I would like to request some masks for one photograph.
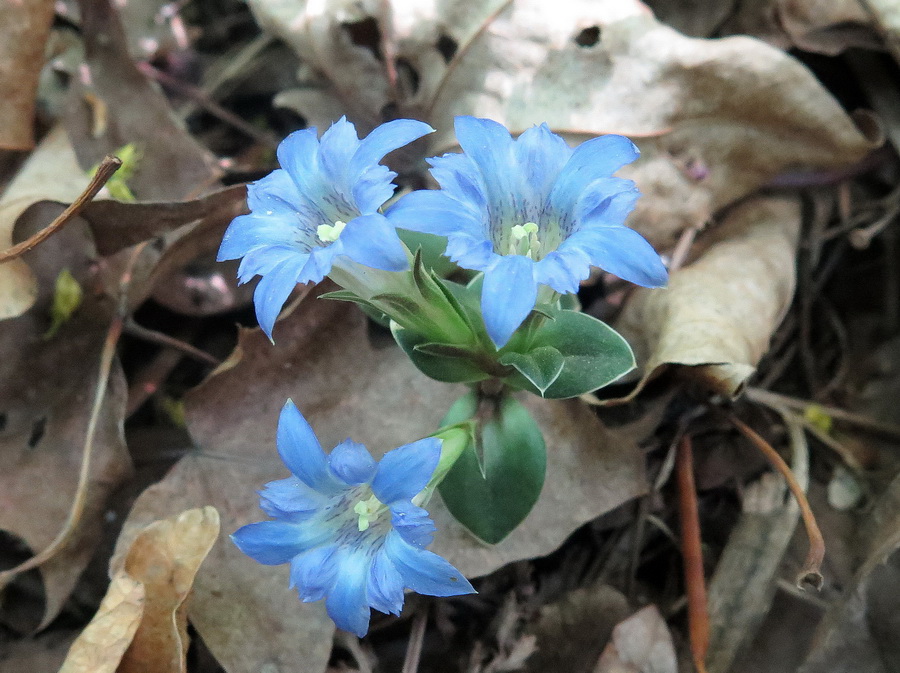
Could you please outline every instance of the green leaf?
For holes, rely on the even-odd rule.
[[[458,268],[449,258],[443,255],[447,246],[447,241],[446,237],[429,234],[402,229],[397,229],[398,235],[407,248],[414,252],[421,250],[421,257],[425,267],[431,270],[439,277],[446,277],[455,272]]]
[[[544,390],[520,370],[525,378],[515,376],[506,381],[511,385],[526,389],[549,399],[559,399],[573,397],[598,389],[615,381],[635,367],[634,355],[626,340],[608,325],[586,314],[569,310],[549,309],[555,319],[544,323],[534,334],[527,354],[549,346],[557,350],[563,357],[563,368],[553,382]]]
[[[53,338],[81,304],[83,297],[83,291],[78,281],[71,273],[67,267],[58,274],[55,284],[53,300],[50,309],[51,326],[43,335],[44,341]]]
[[[512,352],[506,353],[500,357],[500,362],[505,365],[510,365],[520,372],[527,380],[543,394],[559,377],[564,367],[564,357],[557,349],[551,346],[540,346],[524,354]]]
[[[500,542],[528,515],[539,497],[544,482],[546,469],[546,447],[538,425],[524,406],[512,397],[505,395],[498,399],[483,399],[480,404],[475,393],[469,393],[456,401],[441,424],[456,423],[473,417],[478,420],[477,440],[466,447],[439,487],[443,501],[453,516],[464,526],[483,541],[493,544]]]
[[[486,379],[490,377],[470,360],[462,358],[457,354],[451,356],[434,352],[431,347],[436,345],[429,338],[407,329],[401,327],[395,322],[391,322],[391,331],[397,343],[418,369],[431,378],[439,381],[451,383],[471,383]]]

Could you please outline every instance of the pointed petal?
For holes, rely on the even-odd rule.
[[[251,214],[239,216],[233,220],[226,231],[217,255],[217,261],[223,261],[241,258],[252,251],[262,247],[273,246],[295,249],[291,246],[293,229],[284,218],[273,216],[263,216],[252,213]]]
[[[593,265],[601,268],[627,281],[646,287],[662,287],[668,283],[668,273],[661,259],[652,246],[637,232],[625,226],[608,226],[579,231],[567,240],[567,244],[579,247],[587,253]]]
[[[348,170],[351,158],[357,150],[360,144],[354,125],[342,116],[322,136],[319,142],[319,165],[322,172],[321,177],[324,183],[336,191],[344,193],[349,191]]]
[[[633,181],[615,177],[597,179],[588,185],[578,199],[575,208],[575,218],[580,228],[594,224],[607,225],[618,225],[623,223],[641,194]]]
[[[548,125],[545,123],[528,129],[522,133],[516,141],[514,150],[519,167],[525,178],[525,182],[531,193],[526,196],[525,202],[542,203],[547,199],[559,173],[571,156],[573,151],[562,137],[552,133]]]
[[[622,136],[610,134],[589,140],[576,147],[571,157],[560,173],[550,197],[551,207],[562,212],[572,212],[576,202],[587,186],[596,179],[610,176],[622,166],[635,160],[639,154],[637,147],[628,139]]]
[[[387,271],[403,271],[409,268],[406,251],[394,228],[382,214],[372,214],[358,217],[348,222],[340,236],[344,254],[356,262],[370,267]]]
[[[487,192],[489,207],[493,216],[501,221],[509,219],[515,215],[514,195],[518,193],[519,173],[513,151],[513,140],[507,129],[495,121],[459,115],[455,120],[456,136],[464,152],[476,164],[482,175]]]
[[[437,190],[419,190],[404,195],[387,211],[386,216],[395,227],[442,236],[464,233],[474,237],[483,237],[485,228],[476,211],[445,193]]]
[[[327,461],[332,473],[338,478],[348,485],[357,485],[370,481],[375,472],[376,463],[364,445],[352,441],[347,439],[336,446],[328,456]]]
[[[502,257],[494,252],[492,242],[483,238],[477,238],[463,234],[464,235],[451,235],[448,239],[448,243],[445,255],[460,266],[472,270],[485,271],[493,266]]]
[[[408,543],[421,548],[425,547],[432,542],[436,527],[426,510],[405,500],[398,500],[390,505],[392,516],[392,526]]]
[[[537,282],[547,285],[560,294],[576,294],[582,281],[589,277],[591,264],[587,254],[579,248],[578,247],[564,248],[552,252],[535,264],[535,278]]]
[[[488,199],[484,178],[475,163],[466,154],[456,153],[449,153],[438,157],[434,157],[427,160],[432,167],[429,171],[445,193],[462,203],[469,204],[476,212],[486,214]]]
[[[368,596],[369,604],[375,609],[387,614],[399,615],[402,609],[404,601],[404,587],[402,578],[383,548],[375,556],[368,578]]]
[[[306,263],[308,256],[300,253],[282,261],[273,268],[264,274],[254,292],[254,302],[257,318],[264,333],[271,339],[275,322],[284,304],[296,285],[296,281],[300,268]]]
[[[421,491],[428,483],[440,459],[441,441],[435,438],[425,438],[400,447],[385,454],[379,463],[372,484],[373,493],[382,503],[390,504],[400,500],[409,500]]]
[[[260,508],[270,517],[283,519],[295,523],[299,523],[308,519],[329,503],[329,498],[311,488],[294,476],[287,478],[267,483],[260,493]]]
[[[277,520],[247,524],[231,535],[231,539],[242,552],[260,563],[268,565],[279,565],[287,562],[297,555],[322,543],[331,537],[332,532],[325,528],[307,523],[297,524]]]
[[[371,166],[377,164],[389,153],[412,142],[417,139],[435,131],[429,125],[419,121],[404,119],[398,119],[378,126],[365,138],[359,142],[359,146],[350,160],[350,171],[351,179],[355,179]]]
[[[361,215],[377,213],[383,204],[392,197],[396,189],[392,181],[397,175],[386,167],[381,165],[374,165],[363,171],[360,175],[352,184],[352,198]]]
[[[299,192],[312,201],[316,201],[315,195],[322,191],[322,182],[320,174],[319,157],[319,145],[316,128],[312,127],[290,133],[279,145],[277,149],[277,156],[279,163],[294,182]]]
[[[320,282],[331,270],[335,257],[342,253],[343,247],[339,239],[330,245],[323,247],[317,247],[311,250],[309,257],[299,274],[297,280],[298,283]]]
[[[386,552],[403,579],[404,585],[421,594],[439,596],[451,596],[476,593],[467,579],[456,569],[440,556],[426,550],[417,548],[407,543],[395,530],[386,537],[385,548]]]
[[[534,307],[537,297],[537,284],[534,277],[534,261],[528,258],[520,255],[501,256],[493,268],[486,271],[483,285],[481,307],[486,329],[494,344],[499,348],[504,346]]]
[[[291,559],[290,576],[290,586],[297,589],[300,598],[306,603],[323,599],[334,583],[338,569],[336,563],[337,548],[332,545],[324,545],[304,552]]]
[[[277,431],[277,446],[280,457],[291,472],[311,488],[327,495],[331,495],[341,490],[340,484],[332,477],[328,469],[326,456],[312,428],[290,399],[281,410]]]
[[[334,584],[326,600],[326,606],[328,614],[339,628],[353,633],[362,638],[368,630],[370,615],[367,592],[367,586],[372,562],[364,550],[339,550],[338,570]]]

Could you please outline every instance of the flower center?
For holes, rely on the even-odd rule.
[[[367,499],[358,501],[352,509],[358,516],[358,530],[361,532],[368,530],[372,522],[376,521],[380,514],[388,509],[380,502],[374,494]]]
[[[510,229],[511,239],[507,254],[510,255],[521,255],[537,261],[541,248],[541,243],[538,237],[539,228],[537,224],[533,222],[528,222],[523,225],[515,225]]]
[[[317,237],[324,243],[330,243],[336,241],[345,227],[347,223],[341,220],[336,220],[333,225],[324,224],[317,227]]]

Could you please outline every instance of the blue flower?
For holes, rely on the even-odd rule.
[[[278,313],[296,284],[321,281],[329,272],[338,257],[345,256],[362,265],[388,271],[402,271],[408,268],[406,252],[393,227],[378,211],[396,190],[392,180],[397,175],[379,163],[386,154],[432,131],[426,123],[410,120],[397,120],[379,126],[364,139],[359,141],[353,124],[342,118],[317,139],[316,128],[309,128],[292,133],[278,146],[277,157],[282,168],[248,186],[248,203],[251,213],[235,218],[226,232],[218,254],[218,261],[242,258],[238,274],[241,284],[258,275],[262,276],[253,297],[260,326],[270,338]]]
[[[456,118],[456,134],[463,153],[446,155],[428,160],[442,190],[418,191],[404,196],[386,214],[396,227],[444,236],[449,240],[445,254],[462,267],[483,272],[482,311],[488,334],[498,348],[504,346],[538,301],[538,285],[544,285],[561,294],[577,293],[580,281],[588,277],[591,266],[597,266],[636,284],[653,288],[667,284],[667,272],[655,250],[641,235],[622,224],[640,195],[632,181],[612,176],[613,172],[637,158],[639,150],[623,136],[608,135],[588,140],[573,150],[544,124],[528,129],[515,141],[504,126],[489,120],[464,116]]]
[[[451,596],[475,592],[464,576],[441,557],[424,549],[431,542],[435,528],[426,511],[412,502],[427,485],[439,462],[442,441],[428,437],[388,452],[377,464],[363,445],[345,439],[326,456],[311,427],[290,400],[281,411],[276,443],[281,457],[294,476],[267,484],[261,493],[261,508],[274,519],[244,526],[232,535],[233,542],[246,554],[262,564],[276,565],[290,562],[291,584],[304,602],[326,599],[327,612],[339,628],[364,636],[368,629],[371,608],[398,615],[404,603],[404,588],[433,596]]]

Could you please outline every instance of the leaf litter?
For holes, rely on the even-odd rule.
[[[68,544],[40,567],[41,589],[22,576],[4,594],[4,628],[47,630],[32,641],[0,636],[0,667],[41,669],[40,661],[57,661],[79,625],[72,670],[293,670],[397,668],[421,659],[421,670],[670,670],[689,658],[679,575],[677,501],[670,481],[672,446],[685,431],[709,452],[730,452],[730,432],[704,404],[721,407],[751,384],[764,391],[734,403],[733,411],[785,454],[809,432],[810,494],[828,543],[822,598],[803,597],[787,588],[802,560],[803,543],[787,541],[798,515],[760,463],[697,463],[698,507],[710,586],[710,670],[786,670],[892,670],[897,629],[885,597],[895,593],[896,440],[883,407],[891,394],[892,366],[865,358],[899,329],[894,155],[873,151],[883,136],[899,137],[891,103],[873,82],[896,66],[885,55],[847,56],[859,89],[838,83],[847,48],[899,50],[889,3],[719,3],[654,2],[658,20],[641,2],[574,2],[553,13],[534,0],[428,3],[253,1],[211,10],[151,3],[119,13],[105,0],[84,0],[76,11],[58,2],[50,39],[78,25],[86,47],[85,62],[71,70],[63,119],[47,88],[37,90],[38,125],[31,114],[35,93],[4,101],[0,116],[17,142],[41,141],[0,202],[0,249],[38,231],[80,193],[101,156],[132,143],[141,156],[127,185],[137,204],[98,199],[34,250],[0,268],[0,339],[5,344],[0,391],[0,529],[20,542],[2,557],[8,567],[49,545],[70,511],[105,338],[118,318],[140,326],[125,335],[98,413],[85,507]],[[287,396],[296,400],[328,445],[350,435],[380,452],[431,431],[459,391],[424,379],[355,308],[298,295],[273,348],[252,326],[247,290],[211,261],[225,225],[243,210],[243,185],[274,167],[265,138],[311,123],[326,126],[344,113],[366,131],[390,117],[417,116],[439,129],[419,146],[390,157],[406,186],[423,184],[421,157],[455,149],[449,133],[454,114],[488,115],[517,132],[544,120],[574,143],[601,132],[631,134],[644,155],[629,171],[645,195],[629,222],[672,258],[670,289],[623,293],[605,276],[592,277],[582,292],[590,311],[614,318],[639,352],[639,379],[607,393],[629,404],[593,409],[582,402],[528,403],[551,445],[547,485],[525,525],[495,548],[477,544],[433,502],[439,535],[434,548],[479,582],[480,596],[443,602],[413,599],[399,622],[380,618],[362,644],[334,635],[320,605],[297,602],[282,569],[260,568],[241,556],[224,536],[260,516],[254,490],[284,473],[274,454],[274,418]],[[105,602],[79,605],[79,576],[108,531],[107,497],[123,482],[139,496],[121,534]],[[165,456],[141,443],[168,433],[184,446],[152,469],[161,482],[132,477],[123,436],[126,378],[132,384],[131,427],[129,446],[134,457]],[[84,295],[48,340],[55,284],[67,268]],[[821,423],[796,415],[809,402],[842,412],[870,382],[885,380],[861,407]],[[824,489],[849,473],[860,492],[832,513]],[[766,660],[785,604],[805,621],[780,640],[780,660]],[[212,374],[180,359],[195,350],[226,362]],[[184,528],[187,509],[204,521],[205,543]],[[846,113],[858,106],[875,108],[884,126]],[[186,127],[173,114],[172,100],[188,95]],[[119,281],[126,270],[132,278],[127,300],[117,306]],[[300,60],[271,59],[280,39]],[[183,399],[190,439],[173,426]],[[747,548],[761,560],[747,577],[741,564]],[[213,530],[209,505],[220,511],[222,536]],[[420,649],[414,660],[399,656],[409,641]],[[187,648],[187,619],[200,637]],[[870,415],[884,424],[875,443]],[[23,72],[38,73],[33,55]],[[177,560],[187,545],[190,567]]]

